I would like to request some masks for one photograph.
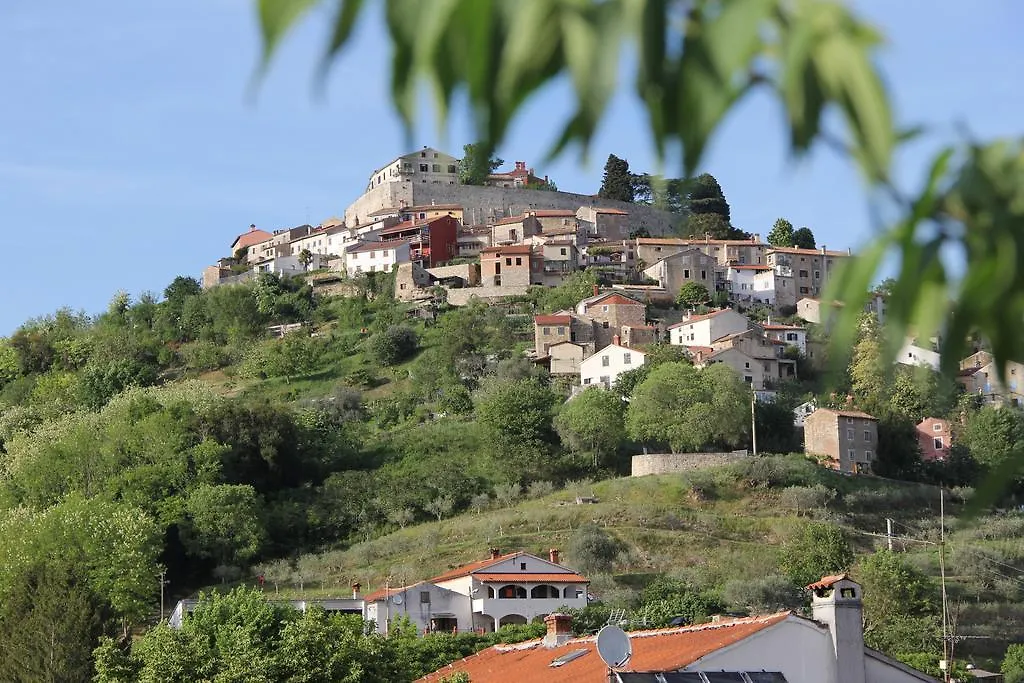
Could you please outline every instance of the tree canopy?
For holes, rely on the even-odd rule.
[[[619,158],[613,154],[610,154],[605,165],[602,182],[598,195],[603,198],[627,202],[632,202],[634,198],[634,181],[629,169],[629,164],[627,160]]]
[[[777,247],[791,247],[795,246],[794,237],[794,228],[791,222],[783,218],[779,218],[774,223],[772,229],[767,236],[767,243],[772,246]]]
[[[463,156],[459,161],[457,167],[459,182],[466,185],[484,185],[489,175],[493,174],[505,161],[489,153],[485,144],[481,143],[471,143],[464,145]]]

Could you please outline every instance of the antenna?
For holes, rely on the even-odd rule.
[[[630,659],[632,654],[631,645],[629,637],[619,626],[609,625],[600,629],[597,635],[596,644],[598,653],[602,660],[612,671],[624,667]]]

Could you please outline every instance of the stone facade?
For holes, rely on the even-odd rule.
[[[829,466],[840,471],[853,473],[870,472],[877,446],[877,420],[868,414],[857,411],[819,409],[807,416],[804,422],[805,438],[805,453],[826,456]]]
[[[576,314],[590,318],[594,323],[594,340],[598,349],[612,343],[614,337],[620,335],[624,326],[637,327],[644,327],[646,320],[646,305],[624,295],[613,291],[586,299],[577,304]]]
[[[456,204],[464,208],[464,223],[471,225],[482,225],[505,217],[519,215],[534,209],[563,209],[575,212],[581,207],[600,206],[628,211],[630,230],[645,228],[652,234],[660,235],[670,233],[679,220],[679,216],[646,206],[596,198],[589,195],[514,188],[438,184],[398,181],[383,183],[365,192],[346,209],[345,216],[346,224],[350,226],[366,223],[369,214],[387,208],[436,204]]]
[[[632,456],[631,463],[631,476],[637,477],[642,476],[686,472],[736,463],[746,459],[750,456],[739,453],[680,453],[676,454],[645,454]]]
[[[432,283],[432,277],[424,268],[417,264],[406,262],[398,265],[395,271],[395,281],[394,290],[395,298],[401,301],[410,301],[429,298],[430,294],[428,290]]]
[[[516,245],[504,247],[492,247],[482,250],[480,257],[481,281],[484,286],[491,286],[501,288],[524,288],[539,281],[542,261],[534,256],[531,247],[524,245]]]
[[[715,259],[696,249],[688,249],[665,257],[647,268],[643,271],[644,275],[658,281],[659,285],[669,293],[678,293],[684,284],[692,282],[703,285],[711,295],[716,289],[716,269],[718,265]]]

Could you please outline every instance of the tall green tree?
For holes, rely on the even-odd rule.
[[[667,445],[674,452],[699,449],[715,445],[734,446],[744,442],[749,431],[749,417],[750,394],[749,389],[733,370],[723,365],[716,364],[699,371],[686,363],[671,362],[656,366],[633,392],[626,418],[627,432],[633,439]]]
[[[484,185],[489,175],[493,173],[503,164],[504,160],[488,154],[484,143],[477,142],[464,145],[463,156],[458,163],[458,175],[460,183],[466,185]]]
[[[697,237],[709,236],[714,239],[739,239],[744,237],[744,233],[731,225],[731,210],[720,185],[712,175],[704,173],[690,181],[687,201],[688,217],[687,232],[691,235]]]
[[[592,455],[594,470],[600,468],[602,456],[614,452],[625,437],[623,401],[617,393],[593,387],[587,389],[564,405],[556,417],[554,423],[562,442],[575,453],[584,453]]]
[[[1003,660],[1000,671],[1003,673],[1005,683],[1020,683],[1024,682],[1024,644],[1013,644],[1008,647]]]
[[[939,622],[936,611],[936,589],[924,574],[907,563],[900,555],[887,550],[880,550],[873,554],[861,557],[853,569],[853,576],[863,585],[864,603],[865,643],[872,647],[893,656],[898,654],[931,651],[941,647]]]
[[[182,531],[185,543],[196,556],[210,558],[225,566],[240,566],[256,556],[264,540],[264,530],[259,518],[257,497],[252,485],[216,485],[202,484],[192,491],[186,501],[187,520]]]
[[[812,231],[807,227],[802,227],[792,232],[792,246],[803,249],[816,249],[816,244],[815,237]]]
[[[768,233],[767,240],[768,244],[774,247],[793,247],[795,243],[794,240],[794,228],[791,222],[783,218],[778,218],[773,225],[772,230]]]
[[[854,561],[854,554],[841,528],[828,523],[808,523],[784,545],[782,551],[781,568],[797,585],[808,585],[824,576],[848,570]]]
[[[599,197],[626,202],[632,202],[634,198],[634,190],[633,177],[629,170],[629,165],[627,160],[620,158],[610,153],[605,165],[602,182],[598,195]]]

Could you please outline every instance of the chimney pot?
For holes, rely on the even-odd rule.
[[[493,547],[489,549],[490,559],[497,559],[501,553],[500,548]]]
[[[352,599],[359,599],[361,584],[358,582],[354,582],[351,587],[352,587]]]
[[[596,283],[592,289],[593,294],[591,295],[596,296],[599,294],[599,287]]]
[[[560,558],[560,554],[558,549],[553,548],[549,550],[549,558],[550,562],[555,564],[559,564]]]
[[[616,334],[617,335],[613,335],[612,343],[617,346],[621,346],[621,340],[620,335]]]

